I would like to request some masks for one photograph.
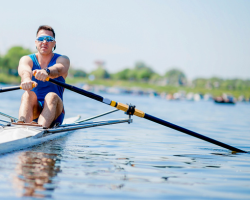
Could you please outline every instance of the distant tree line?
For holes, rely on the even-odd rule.
[[[168,85],[183,86],[187,85],[187,79],[185,74],[180,70],[175,68],[168,71],[166,73],[164,76],[162,76],[158,74],[149,66],[142,62],[138,62],[131,68],[126,68],[116,73],[110,73],[102,66],[97,66],[97,69],[89,73],[90,75],[94,75],[96,79],[109,79],[118,80],[131,81],[151,83],[159,85]]]
[[[169,85],[176,86],[196,88],[215,89],[238,90],[246,90],[250,89],[250,79],[246,80],[238,79],[223,79],[215,77],[211,78],[197,78],[192,81],[188,81],[186,75],[180,70],[176,68],[171,69],[167,71],[164,75],[160,75],[154,71],[151,67],[146,64],[142,62],[138,62],[132,67],[128,67],[116,73],[109,73],[105,68],[102,62],[97,62],[97,68],[89,73],[85,72],[84,70],[78,69],[71,67],[69,71],[69,76],[76,78],[86,78],[91,77],[95,79],[106,79],[119,80],[140,82],[149,83],[161,86]],[[20,46],[16,46],[9,49],[5,55],[0,55],[0,74],[5,75],[18,76],[18,72],[17,69],[19,61],[22,56],[27,55],[33,53],[28,49],[26,49]]]
[[[0,73],[16,76],[18,76],[18,67],[19,61],[22,56],[27,55],[33,53],[28,49],[26,49],[20,46],[17,46],[10,48],[5,55],[1,56],[0,54]]]
[[[208,79],[202,78],[198,78],[192,81],[193,87],[196,87],[210,89],[218,89],[235,90],[246,90],[250,89],[250,79],[245,80],[239,79],[222,79],[217,77],[213,77]]]

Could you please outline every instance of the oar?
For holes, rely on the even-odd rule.
[[[0,88],[0,93],[11,91],[16,90],[22,89],[22,87],[20,86],[11,86],[13,87],[8,87]],[[33,87],[34,89],[35,85],[33,82]]]
[[[148,120],[176,130],[206,141],[222,147],[230,150],[236,152],[245,153],[249,153],[247,152],[242,150],[226,144],[213,139],[197,133],[195,132],[182,127],[171,123],[156,117],[155,117],[135,108],[135,106],[131,106],[116,102],[98,95],[73,86],[53,79],[47,78],[46,81],[49,81],[60,86],[75,92],[88,97],[116,108],[120,110],[124,111],[131,115],[135,115],[139,117],[144,118]]]
[[[14,86],[12,87],[8,87],[0,88],[0,93],[6,92],[10,91],[17,90],[21,89],[21,86]]]

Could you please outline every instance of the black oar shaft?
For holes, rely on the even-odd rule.
[[[83,95],[96,100],[102,102],[103,102],[103,97],[95,94],[91,92],[86,91],[82,89],[75,87],[65,83],[57,81],[53,79],[49,79],[49,81],[53,83],[61,86],[75,92]]]
[[[182,132],[192,136],[206,141],[225,148],[236,152],[246,153],[248,152],[242,150],[223,143],[210,138],[194,132],[184,128],[168,122],[153,116],[152,116],[137,109],[134,109],[134,113],[133,114],[137,116],[154,122],[171,128]],[[129,106],[118,102],[112,101],[103,97],[76,87],[70,85],[53,79],[48,79],[48,81],[78,93],[101,102],[117,108],[118,109],[126,112],[129,110]]]
[[[14,87],[10,87],[0,88],[0,93],[6,92],[10,91],[17,90],[21,89],[20,86],[12,86]]]
[[[8,87],[0,88],[0,93],[11,91],[16,90],[22,89],[22,87],[20,86],[11,86],[13,87]],[[35,83],[33,83],[32,85],[33,89],[35,87]]]
[[[222,147],[228,149],[232,151],[244,153],[248,153],[247,152],[237,148],[231,146],[218,141],[200,134],[199,134],[195,132],[179,126],[168,122],[164,120],[158,118],[150,115],[146,113],[145,114],[144,118],[154,122],[168,127],[176,130],[187,134],[192,136],[206,141]]]

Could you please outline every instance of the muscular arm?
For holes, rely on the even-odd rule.
[[[26,80],[31,80],[32,78],[32,70],[33,64],[31,59],[27,56],[23,56],[20,60],[19,62],[18,71],[19,75],[21,78],[21,82],[25,81]]]
[[[50,69],[50,73],[49,77],[52,78],[56,78],[60,76],[61,76],[65,79],[67,77],[70,64],[70,61],[68,57],[66,56],[61,56],[57,59],[56,64],[49,68]]]
[[[54,79],[52,78],[56,78],[60,76],[61,76],[65,79],[67,77],[70,64],[69,58],[66,56],[61,56],[57,58],[56,64],[52,65],[54,66],[49,67],[50,72],[49,77],[46,71],[44,69],[40,70],[36,70],[36,73],[35,78],[41,81],[46,81],[47,76],[48,77]]]
[[[32,79],[32,71],[33,63],[30,57],[26,56],[24,56],[20,59],[18,69],[19,76],[21,77],[21,85],[24,90],[31,90],[33,88],[32,85],[32,84],[36,84],[34,85],[37,86],[37,83],[33,82]]]

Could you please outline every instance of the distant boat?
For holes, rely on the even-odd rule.
[[[215,103],[224,104],[235,104],[236,103],[233,98],[224,99],[221,97],[218,97],[214,98],[214,100]]]

